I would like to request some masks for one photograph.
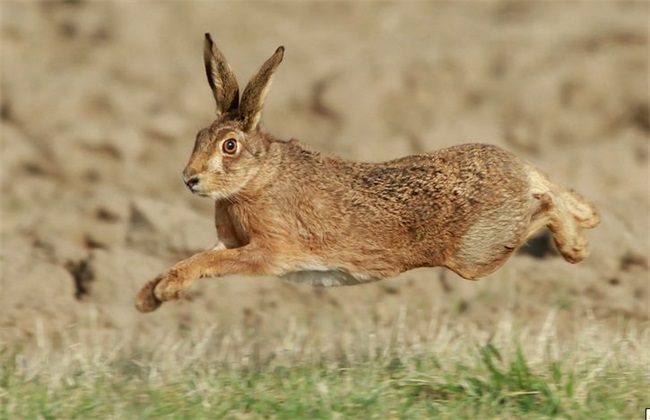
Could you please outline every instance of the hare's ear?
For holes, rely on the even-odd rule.
[[[245,131],[251,131],[257,127],[260,119],[262,109],[266,95],[270,86],[273,75],[278,66],[282,62],[284,51],[284,47],[280,46],[275,52],[262,66],[249,82],[243,93],[239,112],[242,119]]]
[[[204,59],[207,78],[216,102],[217,114],[228,113],[237,110],[239,102],[239,88],[234,73],[222,53],[213,42],[209,33],[206,33],[204,43]]]

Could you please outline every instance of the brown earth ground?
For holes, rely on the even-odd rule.
[[[75,2],[38,4],[2,3],[2,45],[2,243],[0,291],[0,348],[19,349],[61,343],[67,332],[87,328],[129,346],[146,349],[202,331],[217,331],[224,337],[253,336],[258,349],[270,354],[301,326],[307,341],[316,332],[326,346],[368,331],[391,331],[397,321],[414,332],[441,318],[458,327],[458,335],[469,329],[489,334],[503,318],[536,329],[553,313],[560,334],[572,334],[579,326],[598,321],[606,328],[648,328],[650,300],[648,269],[650,199],[649,195],[648,4],[643,2],[425,3],[396,4],[296,3],[92,3]],[[493,143],[517,153],[592,200],[602,211],[602,225],[587,234],[593,248],[590,258],[575,266],[562,261],[543,234],[489,278],[471,283],[441,268],[416,270],[382,282],[346,288],[317,289],[268,278],[233,277],[198,281],[180,302],[168,304],[146,316],[135,311],[132,300],[142,284],[179,259],[215,244],[211,201],[190,195],[179,176],[191,151],[196,131],[211,121],[214,105],[202,64],[202,37],[209,30],[243,83],[281,43],[287,51],[268,98],[264,119],[267,129],[282,139],[296,137],[319,150],[355,160],[380,161],[471,141]]]

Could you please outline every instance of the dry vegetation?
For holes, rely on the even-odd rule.
[[[649,401],[649,193],[648,4],[640,2],[548,3],[279,4],[82,3],[2,3],[1,160],[0,417],[148,416],[209,416],[214,413],[314,417],[367,415],[516,416],[526,412],[548,417],[641,416]],[[229,278],[201,281],[179,302],[145,317],[132,308],[137,287],[174,261],[213,244],[211,204],[186,192],[180,177],[197,130],[212,119],[213,101],[203,73],[201,47],[203,33],[209,30],[237,72],[241,84],[280,43],[287,53],[269,94],[264,121],[281,138],[297,137],[318,149],[353,159],[382,160],[470,141],[498,144],[523,156],[594,201],[603,212],[603,224],[589,234],[593,255],[581,265],[566,265],[543,236],[488,279],[471,283],[441,269],[417,270],[378,284],[338,289],[312,289],[271,279]]]
[[[86,328],[74,328],[62,333],[62,346],[52,345],[43,334],[37,337],[38,348],[26,353],[11,353],[5,349],[0,370],[0,418],[69,418],[78,416],[207,418],[234,417],[330,418],[334,416],[409,417],[457,417],[533,415],[537,418],[634,418],[647,406],[648,357],[639,358],[650,346],[650,334],[630,325],[614,334],[591,319],[572,340],[561,340],[553,311],[540,330],[521,327],[509,316],[501,320],[490,335],[475,329],[460,329],[447,318],[437,316],[428,321],[410,319],[404,311],[391,328],[374,328],[371,332],[348,330],[334,340],[295,322],[289,325],[286,333],[273,342],[273,357],[263,357],[254,332],[238,327],[227,333],[217,327],[187,331],[183,341],[175,337],[164,338],[152,346],[133,348],[133,343],[98,335],[95,314]]]

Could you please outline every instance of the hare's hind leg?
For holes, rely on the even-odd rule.
[[[565,260],[571,263],[581,262],[588,254],[588,243],[582,232],[584,228],[594,228],[599,222],[599,217],[595,208],[575,192],[564,187],[551,183],[546,176],[534,169],[530,172],[532,183],[532,194],[540,202],[541,208],[538,223],[544,221],[552,234],[555,245]],[[528,234],[532,234],[540,226],[533,222]]]
[[[460,240],[455,255],[446,262],[445,266],[452,270],[465,279],[475,280],[487,276],[500,268],[525,241],[528,236],[547,223],[544,212],[533,198],[524,193],[525,198],[514,200],[515,204],[508,202],[482,213]]]
[[[546,192],[534,195],[542,204],[546,209],[546,213],[547,221],[546,225],[551,232],[555,244],[558,250],[566,261],[573,263],[581,262],[587,256],[588,252],[587,242],[583,235],[576,219],[566,208],[565,203],[550,192]]]

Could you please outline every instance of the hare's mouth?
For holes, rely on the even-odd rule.
[[[195,175],[189,178],[183,180],[185,184],[192,193],[197,193],[199,190],[199,185],[200,181],[199,177]]]
[[[209,191],[206,191],[202,189],[197,185],[188,186],[188,188],[191,192],[193,194],[203,197],[210,197],[211,195]]]
[[[198,186],[194,186],[189,188],[193,195],[194,194],[203,197],[210,197],[212,194],[208,191]]]
[[[205,197],[208,197],[212,194],[204,188],[205,186],[200,177],[195,175],[195,176],[189,178],[184,180],[185,184],[190,191],[194,194]]]
[[[223,192],[214,190],[209,188],[203,188],[199,185],[196,185],[189,188],[193,195],[194,194],[203,197],[210,198],[216,200],[220,200],[225,198],[229,195]]]

